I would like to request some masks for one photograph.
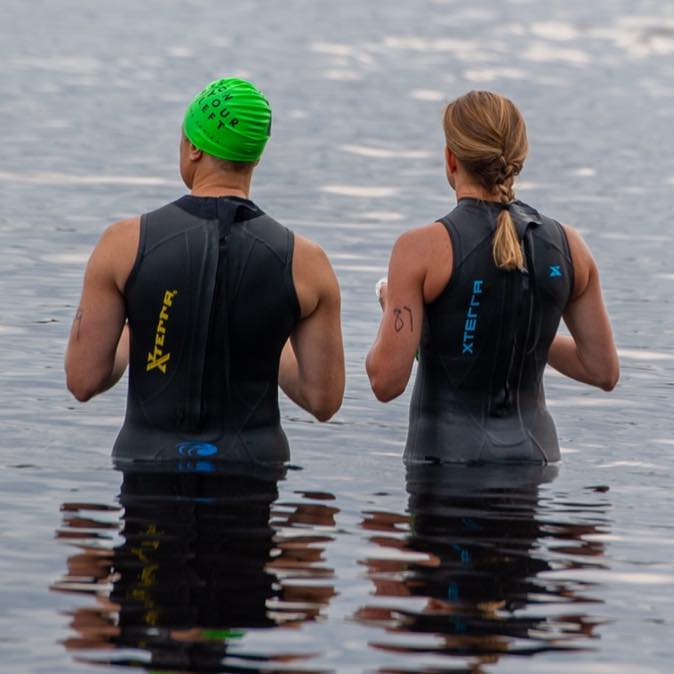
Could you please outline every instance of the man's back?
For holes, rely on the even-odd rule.
[[[248,81],[232,78],[214,81],[193,98],[185,113],[180,142],[180,174],[191,195],[148,215],[116,222],[104,232],[87,265],[80,304],[70,334],[65,361],[68,388],[82,403],[115,385],[131,362],[127,417],[113,451],[119,459],[173,459],[187,456],[276,462],[288,459],[287,441],[279,423],[278,386],[296,403],[320,421],[327,421],[341,406],[344,389],[344,359],[341,330],[339,285],[326,254],[317,244],[293,234],[260,211],[249,199],[252,177],[271,132],[271,109],[264,95]]]
[[[126,420],[115,446],[114,456],[139,459],[173,458],[193,449],[193,443],[209,444],[199,450],[209,455],[224,454],[255,460],[287,460],[287,443],[279,424],[277,385],[280,354],[301,315],[292,275],[293,234],[246,199],[234,197],[185,197],[141,218],[138,256],[124,290],[131,339],[129,391]]]

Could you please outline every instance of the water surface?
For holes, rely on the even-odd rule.
[[[277,4],[248,0],[225,5],[207,0],[110,4],[5,0],[0,8],[0,118],[5,131],[0,181],[1,378],[0,531],[0,650],[6,671],[60,673],[116,670],[202,672],[621,672],[636,674],[671,671],[674,589],[671,471],[674,466],[674,337],[672,235],[674,88],[674,9],[662,2],[490,0],[474,6],[448,0],[410,2],[295,0]],[[212,477],[198,472],[140,478],[115,471],[108,455],[124,409],[124,387],[81,407],[63,389],[62,353],[89,252],[107,223],[160,206],[182,194],[176,165],[179,122],[186,103],[205,82],[225,74],[250,77],[264,89],[274,107],[274,135],[256,175],[253,198],[276,218],[326,248],[342,285],[348,380],[345,405],[332,422],[320,426],[284,399],[281,412],[292,446],[292,467],[282,475]],[[527,118],[531,150],[517,194],[551,216],[579,227],[596,256],[622,357],[622,379],[616,391],[606,395],[549,373],[545,383],[564,452],[559,470],[409,473],[401,463],[408,395],[384,407],[372,399],[362,365],[380,316],[372,285],[384,273],[393,239],[408,227],[432,222],[454,205],[442,171],[440,120],[443,102],[472,88],[490,88],[513,97]]]

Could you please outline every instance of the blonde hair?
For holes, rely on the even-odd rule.
[[[528,147],[525,122],[520,112],[508,98],[486,91],[472,91],[448,104],[444,112],[443,123],[447,146],[461,164],[486,190],[505,206],[514,201],[514,179],[520,173],[527,155]],[[524,267],[524,260],[518,236],[508,209],[504,208],[499,214],[493,240],[493,260],[498,267],[509,270]]]

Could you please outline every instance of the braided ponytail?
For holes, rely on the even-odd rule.
[[[508,206],[514,199],[513,185],[515,173],[514,168],[508,164],[503,154],[499,159],[503,171],[496,186],[500,197],[500,203],[504,206],[498,215],[496,228],[493,238],[492,253],[495,264],[500,268],[507,270],[524,268],[524,259],[520,243]]]
[[[484,91],[472,91],[450,103],[445,110],[443,122],[447,146],[466,169],[503,207],[498,216],[492,251],[494,262],[500,268],[509,270],[524,268],[524,259],[518,236],[508,207],[514,200],[514,180],[521,170],[528,151],[525,123],[519,111],[511,101],[499,95]]]

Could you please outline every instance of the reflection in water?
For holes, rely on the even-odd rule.
[[[56,535],[79,549],[69,558],[67,574],[52,588],[58,591],[95,594],[95,604],[74,609],[71,625],[76,634],[64,642],[80,662],[121,665],[184,672],[274,672],[281,662],[285,671],[311,672],[300,664],[315,654],[303,652],[252,652],[246,646],[246,636],[251,630],[276,627],[293,628],[318,618],[335,593],[331,581],[334,572],[322,565],[324,546],[333,538],[324,532],[333,527],[336,509],[323,504],[332,494],[303,493],[296,503],[271,504],[278,498],[277,481],[283,477],[283,469],[201,472],[214,467],[199,464],[197,472],[125,470],[119,500],[122,508],[65,502],[63,526]]]
[[[480,671],[480,665],[494,662],[503,655],[533,655],[544,651],[586,649],[588,639],[597,638],[595,627],[600,621],[584,613],[580,605],[599,602],[588,595],[595,584],[572,579],[575,569],[602,569],[603,544],[592,540],[593,535],[605,532],[607,503],[603,487],[593,488],[591,503],[567,503],[546,489],[545,497],[539,496],[539,484],[555,479],[557,467],[444,466],[423,464],[407,467],[408,515],[383,512],[367,512],[361,526],[372,533],[370,541],[378,546],[378,554],[363,561],[375,589],[376,601],[357,610],[357,620],[385,628],[389,637],[370,644],[374,649],[431,656],[460,656],[470,661],[470,672]]]

